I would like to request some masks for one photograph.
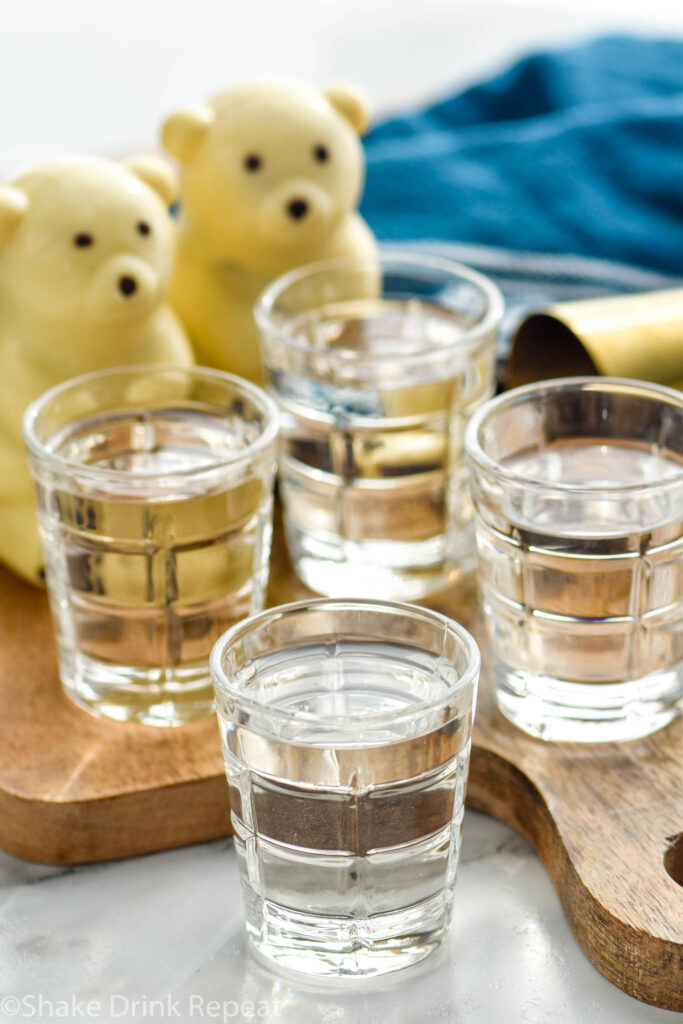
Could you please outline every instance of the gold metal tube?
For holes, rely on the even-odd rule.
[[[647,380],[683,389],[683,288],[641,294],[611,296],[552,305],[529,315],[519,326],[514,337],[507,369],[506,383],[509,387],[553,377],[597,374]]]

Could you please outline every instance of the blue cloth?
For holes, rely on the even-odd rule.
[[[425,109],[379,123],[366,138],[367,180],[361,211],[381,240],[436,240],[488,247],[592,257],[655,271],[630,287],[654,287],[683,275],[683,41],[608,37],[564,50],[530,56],[496,77]]]

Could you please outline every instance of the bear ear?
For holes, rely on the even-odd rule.
[[[367,130],[370,119],[370,109],[368,100],[364,92],[360,87],[346,83],[340,83],[329,86],[324,90],[324,94],[329,103],[347,120],[358,135],[363,135]]]
[[[178,199],[179,193],[179,186],[177,174],[166,160],[151,154],[139,154],[129,158],[124,162],[127,169],[159,195],[163,202],[168,206]]]
[[[161,132],[162,142],[167,151],[181,163],[187,163],[191,161],[213,122],[214,115],[210,108],[206,107],[191,109],[181,110],[169,115],[163,123]]]
[[[29,206],[29,201],[26,195],[18,189],[10,186],[0,187],[0,249],[8,244],[23,218]]]

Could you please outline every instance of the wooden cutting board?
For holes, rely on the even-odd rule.
[[[549,745],[526,736],[507,723],[494,707],[484,665],[473,748],[467,803],[512,825],[530,840],[547,866],[578,941],[594,965],[615,984],[638,999],[666,1008],[683,1010],[683,719],[645,740],[619,745]],[[130,856],[228,835],[228,802],[217,727],[213,719],[167,730],[101,721],[74,706],[60,691],[46,596],[0,569],[0,845],[17,856],[53,864],[70,864]],[[473,579],[439,596],[429,604],[461,621],[478,636],[482,635]],[[291,574],[279,528],[275,538],[269,595],[270,604],[299,599],[311,593]]]

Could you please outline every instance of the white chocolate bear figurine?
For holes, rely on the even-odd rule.
[[[126,165],[91,157],[63,157],[41,165],[18,177],[10,186],[0,187],[0,559],[34,583],[39,581],[42,561],[34,511],[34,495],[21,435],[22,416],[28,404],[48,388],[81,373],[115,365],[156,362],[192,363],[192,352],[183,328],[164,300],[172,269],[175,229],[166,205],[174,196],[174,175],[163,162],[153,157],[138,157]]]
[[[341,85],[322,91],[307,85],[288,82],[255,82],[234,86],[212,98],[206,106],[169,115],[162,128],[164,146],[181,163],[180,194],[181,207],[178,255],[170,299],[188,330],[200,362],[226,369],[259,382],[261,378],[258,335],[251,310],[262,289],[276,277],[302,264],[334,257],[374,258],[377,248],[371,232],[355,210],[362,187],[364,166],[359,136],[368,125],[367,103],[356,88]]]

